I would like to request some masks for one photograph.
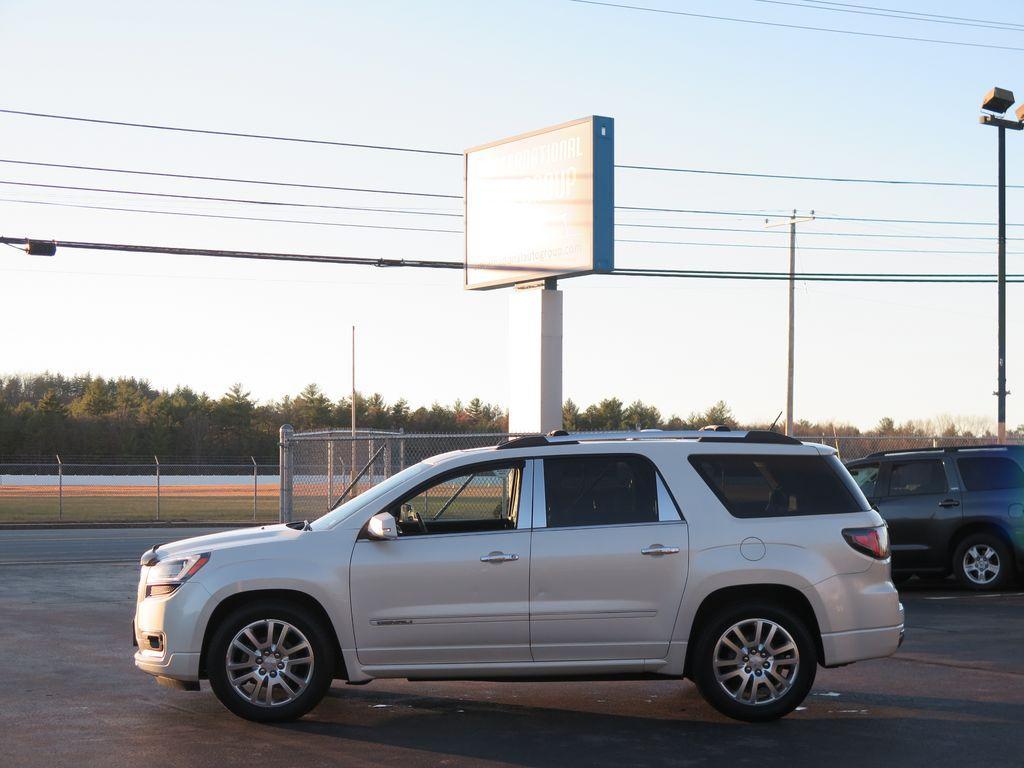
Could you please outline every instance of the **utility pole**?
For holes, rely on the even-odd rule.
[[[356,478],[356,461],[357,457],[356,444],[356,326],[353,324],[351,336],[351,372],[352,376],[351,389],[350,411],[351,419],[351,451],[350,474],[350,484],[354,483]],[[356,496],[356,489],[352,488],[352,495]]]
[[[356,328],[353,324],[351,339],[351,372],[352,376],[351,387],[351,434],[354,439],[356,433],[356,340]]]
[[[1006,129],[1021,131],[1024,127],[1024,107],[1018,108],[1015,120],[1000,117],[1015,104],[1012,91],[996,87],[990,90],[986,95],[981,108],[985,113],[979,119],[980,123],[998,128],[998,251],[997,259],[998,265],[997,291],[998,295],[997,322],[997,389],[994,393],[997,397],[997,439],[999,444],[1006,444],[1006,398],[1009,393],[1006,388],[1006,202],[1005,141]]]
[[[796,261],[796,224],[811,221],[815,218],[812,210],[810,216],[798,218],[795,209],[792,214],[788,220],[790,236],[789,263],[788,322],[788,352],[787,375],[786,412],[785,434],[792,437],[794,430],[794,379],[795,357],[795,283]],[[778,224],[771,224],[766,221],[766,226],[778,226]]]

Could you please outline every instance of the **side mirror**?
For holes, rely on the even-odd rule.
[[[372,516],[367,523],[367,534],[369,538],[376,540],[395,540],[398,536],[397,524],[392,515],[387,512],[381,512]]]

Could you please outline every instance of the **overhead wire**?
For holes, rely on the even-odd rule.
[[[822,32],[842,35],[923,43],[947,45],[974,48],[1023,52],[1024,48],[985,43],[979,43],[862,31],[751,19],[740,17],[725,16],[607,2],[596,0],[568,0],[580,4],[678,16],[743,24],[804,31]]]
[[[109,125],[210,135],[285,141],[307,141],[312,143],[373,150],[420,153],[424,152],[443,156],[462,157],[464,153],[399,146],[365,144],[319,139],[296,139],[292,137],[240,132],[230,132],[213,129],[183,127],[0,108],[0,114],[4,114]],[[749,172],[642,164],[615,164],[616,169],[695,174],[821,182],[988,189],[997,186],[991,183],[908,179],[881,179],[839,176],[822,176],[799,174]],[[302,187],[307,185],[292,183],[135,170],[8,159],[0,162],[47,166],[62,168],[145,175],[190,178],[205,180]],[[358,189],[353,187],[352,191],[461,199],[461,195],[394,190]],[[314,188],[350,190],[327,186],[309,185]],[[1024,186],[1010,184],[1007,188],[1020,189]]]
[[[1024,30],[1024,24],[1012,22],[998,21],[921,12],[909,10],[887,8],[860,4],[837,2],[832,2],[828,0],[805,0],[805,2],[812,3],[816,5],[835,6],[883,11],[925,17],[982,23],[1004,26],[1009,29],[1015,28]]]
[[[314,254],[250,251],[61,240],[50,240],[56,248],[173,255],[201,256],[222,258],[324,263],[331,264],[396,268],[464,269],[463,262],[440,260],[337,256]],[[963,284],[995,282],[995,275],[984,273],[907,273],[797,272],[793,279],[804,281],[918,283],[958,283]],[[725,270],[693,270],[650,268],[618,268],[607,274],[626,276],[714,278],[750,280],[787,280],[792,278],[788,272]],[[0,237],[0,243],[11,245],[28,245],[31,239],[22,237]],[[1007,275],[1007,282],[1024,282],[1024,274]]]
[[[190,211],[175,211],[95,205],[76,203],[5,198],[0,198],[0,202],[94,210],[174,216],[267,223],[277,223],[363,229],[462,234],[462,229],[449,229],[362,223],[307,220],[205,213]]]
[[[0,202],[105,211],[257,222],[353,228],[363,228],[402,231],[420,231],[456,234],[464,234],[462,229],[446,229],[367,224],[361,223],[245,216],[206,213],[190,211],[175,211],[133,208],[11,198],[0,198]],[[839,247],[800,245],[801,251],[880,253],[907,253],[949,255],[989,255],[990,251],[912,248]],[[728,243],[628,238],[615,238],[616,243],[641,244],[676,245],[719,248],[723,247],[743,249],[788,249],[787,245],[744,243]],[[711,229],[717,231],[764,233],[775,233],[771,230],[759,230],[697,227],[692,229]],[[1024,253],[1011,251],[1007,255],[1020,255]],[[844,233],[812,233],[841,235]],[[616,224],[616,226],[633,226]]]
[[[268,180],[152,171],[84,165],[0,158],[0,163],[24,166],[53,168],[168,178],[235,183],[327,191],[336,191],[462,200],[464,196],[448,194],[375,188],[326,185]]]
[[[1011,26],[996,22],[957,20],[946,18],[933,18],[926,16],[911,15],[900,11],[868,8],[850,7],[845,4],[812,4],[787,0],[751,0],[763,4],[783,6],[822,11],[838,12],[842,13],[931,23],[1005,31],[1024,31],[1016,26]],[[833,5],[845,7],[828,7]]]

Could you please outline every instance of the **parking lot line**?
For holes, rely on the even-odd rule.
[[[924,600],[958,600],[980,598],[1019,597],[1024,596],[1024,592],[1012,593],[1005,593],[993,592],[995,593],[972,594],[937,596],[925,596]]]

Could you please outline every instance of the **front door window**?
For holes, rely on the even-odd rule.
[[[521,483],[521,464],[508,466],[485,466],[448,475],[424,488],[388,510],[398,521],[399,537],[454,533],[490,532],[515,529],[517,524],[519,491]]]

